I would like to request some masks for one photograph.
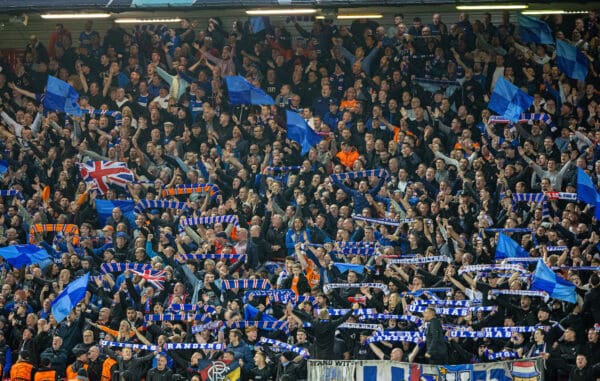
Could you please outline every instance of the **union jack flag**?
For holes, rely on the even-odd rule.
[[[86,164],[79,164],[80,172],[82,177],[86,183],[90,183],[93,185],[93,189],[98,189],[103,195],[107,192],[109,185],[115,185],[126,189],[127,184],[134,182],[134,175],[124,162],[102,161],[93,161]]]
[[[143,271],[131,270],[131,272],[142,277],[145,281],[156,289],[163,290],[164,288],[163,282],[165,281],[166,277],[166,272],[163,270],[145,270]]]

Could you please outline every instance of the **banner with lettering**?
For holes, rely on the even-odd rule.
[[[364,381],[395,380],[458,380],[480,381],[497,380],[501,381],[512,380],[543,381],[543,363],[541,358],[529,358],[478,364],[450,365],[432,365],[371,360],[364,361],[326,360],[308,360],[308,379],[323,381],[345,381],[349,380]]]

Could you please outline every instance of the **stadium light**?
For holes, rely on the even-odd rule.
[[[516,10],[527,9],[528,5],[524,4],[506,5],[493,5],[457,5],[456,8],[458,10],[463,10],[467,11],[474,10]]]
[[[48,20],[57,19],[95,19],[108,18],[112,15],[109,13],[68,13],[66,14],[42,14],[41,17],[43,19],[50,19]]]
[[[179,18],[120,18],[113,20],[117,23],[171,23],[179,22],[183,19]]]
[[[257,16],[281,15],[292,15],[309,14],[313,14],[317,12],[317,9],[303,8],[296,8],[294,9],[266,9],[264,10],[260,9],[250,10],[246,10],[246,15]]]

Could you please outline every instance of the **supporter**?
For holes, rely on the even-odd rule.
[[[366,19],[339,26],[329,19],[308,24],[301,18],[288,19],[305,40],[298,39],[275,20],[260,33],[239,20],[231,31],[216,17],[202,27],[186,18],[176,29],[153,25],[127,30],[115,24],[101,37],[87,20],[79,37],[81,46],[74,52],[69,31],[57,24],[47,48],[32,35],[22,60],[0,73],[2,178],[0,206],[0,247],[29,243],[43,246],[52,258],[20,269],[0,259],[0,362],[4,374],[31,380],[31,366],[74,379],[137,379],[204,378],[220,360],[247,379],[305,379],[307,359],[385,359],[450,364],[542,356],[546,361],[546,379],[594,377],[597,367],[598,224],[592,207],[581,201],[579,169],[589,174],[594,187],[598,182],[598,128],[597,59],[591,61],[585,81],[570,79],[550,46],[522,41],[511,14],[452,17],[435,13],[429,20],[399,13],[385,26]],[[554,274],[574,283],[576,303],[544,299],[531,286],[534,263],[465,273],[465,266],[494,264],[506,235],[532,257],[562,268]],[[502,76],[535,98],[518,123],[509,123],[492,115],[488,101]],[[592,59],[597,57],[595,12],[583,17],[567,17],[550,21],[554,37],[566,36]],[[83,116],[67,115],[45,106],[47,73],[69,81],[79,93]],[[132,170],[134,181],[109,178],[99,188],[87,183],[78,166],[91,159],[123,162]],[[273,97],[274,106],[232,105],[225,77],[238,73]],[[90,272],[87,296],[71,306],[72,311],[58,321],[51,302],[75,280]],[[297,112],[322,139],[310,148],[289,139],[286,112]],[[459,335],[445,324],[464,326],[471,331],[524,326],[529,330],[479,340]],[[453,317],[428,308],[436,303],[468,303],[488,309]],[[401,341],[384,341],[370,324],[382,324],[385,331],[424,332]],[[349,307],[374,312],[361,320],[350,316]],[[450,290],[429,293],[431,286]],[[66,231],[65,223],[75,224],[77,229]]]

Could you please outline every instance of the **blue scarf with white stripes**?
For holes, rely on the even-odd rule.
[[[148,200],[144,199],[139,201],[134,208],[134,212],[139,214],[143,213],[147,209],[156,209],[160,208],[167,209],[173,209],[188,210],[188,205],[184,202],[180,202],[165,200]]]
[[[366,170],[351,172],[347,172],[335,174],[330,175],[331,178],[339,181],[343,181],[347,179],[353,180],[361,178],[370,177],[382,177],[386,178],[389,177],[389,173],[383,169],[375,169],[371,170]]]

